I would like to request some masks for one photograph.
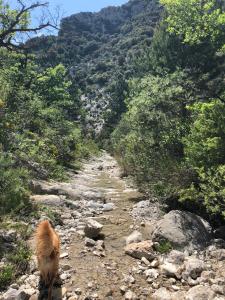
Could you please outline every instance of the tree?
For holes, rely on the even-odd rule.
[[[30,5],[26,5],[23,0],[17,0],[18,8],[12,9],[8,3],[4,0],[0,0],[0,46],[8,49],[9,50],[21,49],[22,46],[18,43],[18,34],[36,33],[41,30],[50,27],[57,28],[57,25],[50,13],[46,16],[41,18],[36,26],[30,26],[29,18],[31,13],[36,9],[41,8],[47,8],[48,3],[40,2],[39,1],[31,3]]]
[[[182,36],[184,42],[192,45],[196,44],[200,44],[206,40],[210,40],[215,46],[216,50],[220,50],[225,46],[224,42],[225,34],[225,12],[223,2],[218,0],[161,0],[161,2],[165,7],[167,12],[167,16],[166,20],[168,24],[168,31]]]

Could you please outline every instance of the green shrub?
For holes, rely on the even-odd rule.
[[[202,208],[206,210],[206,212],[210,215],[210,219],[214,220],[219,217],[222,217],[225,221],[225,165],[221,165],[214,168],[210,168],[206,170],[207,169],[201,168],[197,169],[198,182],[191,184],[188,188],[181,190],[179,194],[181,198],[179,198],[181,202],[185,202],[190,205],[194,202],[194,205],[199,207],[199,211]]]
[[[155,76],[149,75],[140,80],[132,80],[130,87],[129,96],[126,100],[128,111],[124,115],[111,137],[115,155],[120,158],[120,162],[124,169],[124,173],[135,175],[140,183],[143,183],[160,196],[168,196],[169,193],[173,193],[176,188],[182,185],[179,174],[182,172],[182,167],[181,162],[183,158],[183,152],[182,137],[188,130],[187,116],[185,108],[185,90],[183,87],[182,81],[185,76],[182,72],[177,72],[162,78]]]
[[[9,264],[4,266],[2,267],[4,268],[0,269],[0,290],[2,290],[8,286],[6,285],[9,285],[12,281],[14,277],[14,269],[12,265]]]
[[[13,160],[6,156],[0,153],[0,166],[1,170],[0,175],[0,214],[5,214],[22,205],[27,204],[29,200],[28,187],[28,172],[23,168],[13,167]]]
[[[208,103],[197,103],[188,108],[192,113],[194,121],[189,134],[183,139],[185,148],[184,146],[186,160],[190,166],[199,168],[203,167],[207,169],[224,163],[225,161],[225,104],[218,100],[213,100]]]
[[[180,201],[183,202],[192,203],[203,209],[213,218],[221,217],[225,219],[225,151],[225,104],[218,100],[214,100],[208,103],[197,103],[190,108],[193,113],[194,121],[189,134],[184,139],[186,161],[189,167],[190,168],[194,169],[197,175],[197,179],[190,184],[188,188],[180,190]]]
[[[19,242],[18,243],[16,249],[11,253],[6,256],[8,260],[14,267],[14,269],[17,275],[22,274],[25,272],[28,266],[32,253],[31,251],[25,242],[21,241]]]
[[[159,244],[155,244],[154,247],[156,251],[162,254],[165,254],[170,252],[173,248],[170,242],[168,241],[161,241]]]

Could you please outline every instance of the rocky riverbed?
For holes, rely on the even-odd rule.
[[[208,223],[195,215],[183,212],[173,211],[164,216],[160,206],[154,199],[148,200],[134,188],[131,182],[121,178],[119,168],[114,158],[102,151],[101,156],[92,159],[84,164],[83,169],[78,174],[70,173],[70,179],[67,183],[49,182],[33,182],[32,186],[34,194],[30,199],[36,203],[49,207],[60,215],[60,219],[54,226],[61,239],[60,277],[56,282],[54,290],[54,299],[73,300],[77,299],[84,300],[100,299],[117,300],[122,299],[184,300],[220,300],[225,299],[225,242],[221,239],[215,239]],[[0,299],[8,300],[45,299],[46,295],[46,290],[39,286],[39,273],[37,269],[35,255],[30,262],[29,272],[10,286],[8,290],[0,294]],[[34,254],[34,241],[32,237],[29,242],[31,248]],[[32,220],[32,227],[35,228],[39,220]],[[47,218],[43,213],[41,219]]]

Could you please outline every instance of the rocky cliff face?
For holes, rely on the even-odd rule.
[[[117,88],[134,74],[133,67],[135,59],[141,55],[141,49],[150,45],[154,30],[160,16],[161,7],[156,0],[132,0],[120,7],[108,7],[103,9],[97,13],[83,13],[75,14],[62,20],[60,29],[57,37],[40,37],[29,41],[27,45],[37,54],[42,65],[47,66],[55,65],[61,62],[67,66],[74,83],[83,93],[81,104],[87,114],[86,122],[87,128],[93,128],[95,132],[100,133],[107,119],[116,119],[122,111],[123,103],[123,96]]]

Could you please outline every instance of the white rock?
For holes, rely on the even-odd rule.
[[[126,238],[126,245],[133,243],[137,243],[142,241],[143,240],[143,236],[142,235],[139,231],[136,230]]]
[[[152,295],[152,300],[172,300],[172,299],[170,291],[163,287],[159,289]]]
[[[181,270],[179,265],[176,265],[172,263],[165,261],[163,265],[160,266],[161,272],[165,275],[169,277],[172,276],[170,277],[175,277],[179,278],[181,274]]]
[[[198,259],[194,258],[189,258],[185,263],[185,270],[182,274],[183,279],[187,280],[188,277],[191,277],[192,279],[196,279],[200,276],[201,276],[202,271],[206,269],[205,263],[202,261]]]
[[[183,252],[175,250],[172,250],[169,254],[167,260],[168,262],[179,265],[183,264],[183,263],[185,259],[185,254]]]
[[[149,266],[150,264],[150,262],[144,257],[141,258],[141,263],[142,261],[145,265]]]
[[[159,272],[155,269],[149,269],[144,272],[144,273],[147,278],[149,278],[149,277],[153,279],[157,279],[159,275]]]
[[[103,211],[108,212],[108,211],[112,211],[115,207],[116,206],[112,203],[107,203],[103,205]]]
[[[65,252],[61,254],[60,257],[62,259],[68,257],[70,255],[66,252]]]
[[[133,283],[135,283],[135,279],[132,275],[128,275],[124,277],[124,281],[127,283],[135,284]]]
[[[125,300],[136,300],[137,298],[136,294],[130,290],[126,292],[125,295]]]

